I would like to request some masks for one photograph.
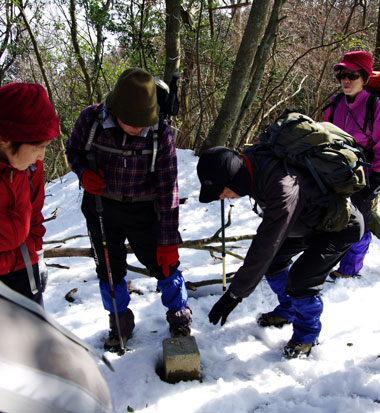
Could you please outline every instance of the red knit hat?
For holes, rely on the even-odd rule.
[[[55,112],[44,88],[40,84],[24,83],[10,83],[0,88],[0,138],[6,141],[21,142],[26,143],[50,140],[56,137],[60,134],[59,123],[59,118]]]
[[[335,65],[333,68],[334,71],[337,71],[341,69],[346,69],[350,71],[356,71],[362,69],[370,76],[372,75],[373,65],[373,60],[372,56],[368,53],[363,51],[353,51],[345,54],[343,58],[343,61]]]

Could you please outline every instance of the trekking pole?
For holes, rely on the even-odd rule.
[[[225,214],[224,199],[221,199],[221,218],[222,238],[222,255],[223,275],[223,292],[227,291],[226,290],[226,275],[225,258],[226,254],[225,249]]]
[[[109,260],[108,247],[106,241],[106,239],[103,221],[103,207],[101,197],[100,195],[94,195],[96,204],[96,210],[98,214],[101,234],[106,266],[109,284],[110,290],[110,295],[112,298],[116,324],[120,343],[120,354],[125,354],[125,349],[121,333],[120,322],[117,307],[114,288],[111,269]],[[97,169],[95,155],[96,154],[90,153],[87,156],[90,168],[95,172],[97,172]]]

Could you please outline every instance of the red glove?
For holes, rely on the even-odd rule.
[[[97,195],[101,195],[103,194],[106,187],[104,180],[104,172],[98,168],[96,173],[90,169],[86,169],[88,170],[85,170],[82,176],[82,185],[86,191],[92,194]]]
[[[169,277],[169,265],[171,266],[175,266],[179,259],[178,248],[177,244],[172,246],[157,246],[157,261],[158,265],[162,266],[162,270],[165,277]]]

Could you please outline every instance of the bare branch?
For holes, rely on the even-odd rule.
[[[44,222],[46,222],[56,219],[58,215],[58,208],[56,208],[52,213],[50,217],[45,219]]]
[[[84,237],[88,237],[88,235],[83,235],[83,234],[81,235],[75,235],[65,238],[61,240],[55,240],[43,241],[43,244],[53,244],[66,243],[66,241],[73,239]],[[58,246],[57,248],[59,248]]]

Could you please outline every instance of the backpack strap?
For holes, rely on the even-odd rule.
[[[159,137],[162,137],[165,126],[164,119],[160,116],[159,119],[158,125],[154,126],[158,126],[153,129],[152,139],[153,143],[152,154],[152,160],[150,170],[153,173],[155,169],[155,164],[157,156],[158,150]]]
[[[103,151],[120,155],[124,157],[128,156],[147,155],[153,154],[153,149],[135,150],[125,150],[114,148],[110,148],[93,142],[91,146],[93,146]]]
[[[34,163],[27,168],[27,176],[29,183],[31,193],[35,192],[34,191],[34,188],[32,183],[32,179],[31,178],[33,173],[36,171],[37,167]]]
[[[335,110],[337,106],[341,100],[344,96],[344,94],[345,93],[341,92],[335,96],[332,101],[330,101],[324,108],[323,106],[322,112],[325,112],[327,109],[331,107],[331,111],[329,115],[328,120],[331,123],[333,123]]]
[[[361,129],[364,131],[366,131],[368,125],[372,134],[373,130],[374,119],[377,103],[379,100],[379,95],[376,93],[371,93],[367,100],[365,117],[363,126]],[[327,110],[331,106],[331,111],[327,120],[331,123],[333,123],[335,110],[337,106],[341,100],[344,96],[344,92],[340,92],[342,93],[337,94],[333,100],[322,109],[323,112]]]
[[[88,153],[89,152],[94,140],[96,131],[99,125],[103,123],[103,118],[102,114],[104,106],[103,104],[99,104],[95,111],[95,120],[91,127],[86,145],[85,144],[85,149]]]
[[[314,179],[318,185],[318,186],[324,195],[328,194],[329,192],[327,188],[324,184],[310,161],[306,155],[305,157],[305,163],[307,168],[310,172]]]
[[[373,128],[375,113],[377,105],[379,98],[378,94],[374,93],[370,93],[370,95],[368,99],[367,98],[366,108],[366,112],[363,127],[364,131],[366,131],[368,125],[371,132],[372,134],[373,132]]]
[[[34,275],[33,267],[32,266],[29,251],[24,241],[19,247],[20,250],[24,261],[27,273],[30,286],[32,294],[34,295],[38,293],[38,291],[35,280]]]
[[[93,144],[93,142],[97,128],[100,122],[96,119],[93,124],[90,130],[89,135],[87,142],[85,146],[85,150],[88,152],[89,152],[91,147]]]
[[[269,173],[272,169],[279,161],[279,159],[275,158],[273,154],[272,150],[269,144],[265,143],[259,143],[247,149],[241,154],[245,159],[247,157],[246,153],[253,152],[256,154],[266,156],[265,162],[259,167],[254,157],[255,163],[255,168],[257,172],[256,175],[255,187],[258,193],[262,193],[264,184]],[[252,181],[252,190],[253,188],[253,173],[251,177]],[[272,165],[268,168],[269,163]]]
[[[32,294],[34,295],[38,293],[38,291],[35,280],[34,276],[33,265],[32,267],[29,251],[24,241],[19,247],[20,250],[24,261],[27,273]],[[27,176],[29,183],[31,195],[34,191],[34,188],[32,182],[32,175],[38,167],[34,164],[33,164],[27,168]]]
[[[103,118],[102,114],[103,110],[103,106],[102,104],[97,107],[95,112],[96,118],[94,122],[91,127],[86,145],[85,144],[85,149],[88,153],[93,145],[94,146],[103,151],[121,155],[121,156],[125,156],[148,155],[152,154],[152,160],[150,168],[150,172],[154,173],[155,169],[155,165],[158,151],[159,144],[159,140],[162,136],[165,129],[165,123],[164,119],[160,115],[158,124],[156,124],[153,130],[152,137],[152,149],[136,150],[126,150],[111,148],[95,143],[94,142],[95,137],[98,126],[103,123]]]

